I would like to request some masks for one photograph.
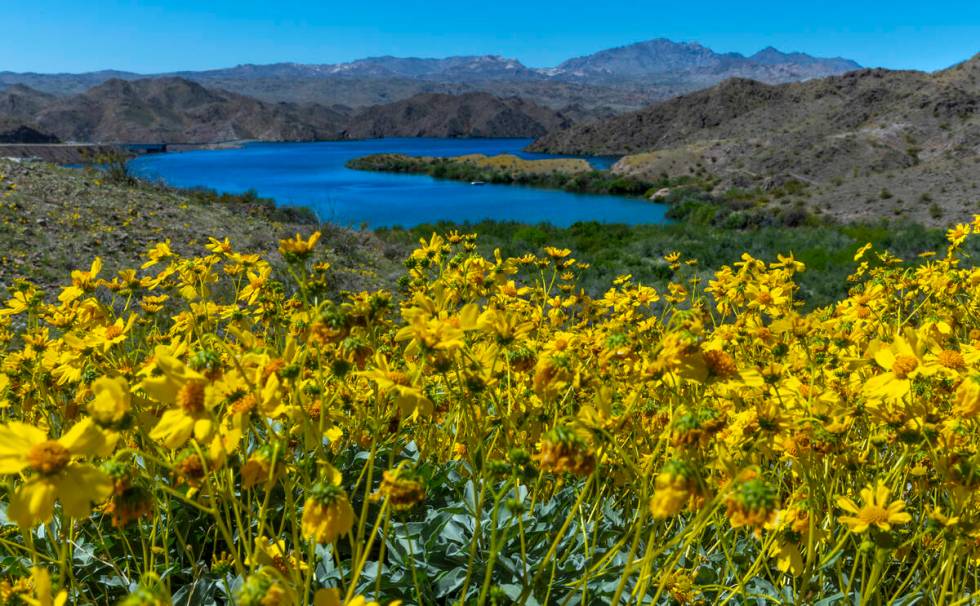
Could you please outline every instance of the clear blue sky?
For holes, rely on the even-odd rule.
[[[932,70],[945,67],[980,52],[980,0],[840,2],[783,0],[762,2],[702,0],[667,1],[567,0],[561,2],[444,0],[359,0],[308,2],[286,0],[2,0],[0,15],[0,70],[55,72],[113,68],[147,73],[271,62],[333,63],[382,54],[440,57],[457,54],[498,54],[517,58],[532,67],[551,66],[567,58],[654,37],[699,42],[716,50],[750,53],[769,45],[824,56],[845,56],[867,66]]]

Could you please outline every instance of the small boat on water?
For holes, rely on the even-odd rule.
[[[477,186],[481,186],[486,185],[486,182],[482,181],[473,181],[472,180],[471,185]]]

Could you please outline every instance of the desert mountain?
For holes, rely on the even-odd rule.
[[[57,137],[40,131],[30,126],[43,107],[55,101],[56,97],[32,89],[26,86],[17,84],[0,91],[0,143],[53,143],[58,141]]]
[[[0,115],[12,120],[32,120],[43,108],[56,100],[55,96],[32,89],[27,86],[18,84],[0,91]]]
[[[857,63],[844,59],[823,59],[800,53],[784,53],[769,47],[749,57],[736,53],[717,53],[697,43],[679,43],[664,39],[654,39],[565,61],[549,73],[558,78],[595,81],[684,82],[695,84],[721,80],[731,77],[747,77],[770,83],[788,82],[841,73],[861,68]]]
[[[358,109],[401,101],[416,95],[436,93],[457,95],[484,92],[503,98],[516,96],[558,110],[574,105],[591,114],[620,113],[633,110],[685,91],[671,87],[613,87],[552,80],[494,80],[450,82],[401,77],[358,76],[332,76],[321,78],[266,78],[242,79],[228,78],[194,79],[205,86],[230,90],[268,102],[316,103]]]
[[[102,70],[92,72],[76,73],[58,73],[52,74],[29,72],[20,73],[7,71],[0,71],[0,89],[19,84],[38,91],[62,96],[81,93],[92,87],[112,79],[118,79],[133,80],[147,77],[137,73],[114,70]]]
[[[809,67],[815,70],[823,70],[831,74],[856,70],[862,68],[859,64],[851,60],[842,58],[817,58],[804,53],[795,52],[789,53],[784,53],[770,46],[750,56],[748,60],[761,65],[781,65],[803,67]]]
[[[865,70],[799,83],[771,85],[744,79],[731,79],[709,89],[689,94],[634,112],[547,135],[532,145],[533,150],[557,153],[626,154],[614,169],[619,173],[645,176],[691,174],[717,179],[720,187],[767,188],[793,180],[809,185],[808,203],[840,217],[882,216],[883,211],[936,221],[946,209],[965,217],[980,199],[977,183],[980,166],[980,55],[942,72]]]
[[[162,78],[129,81],[112,79],[81,94],[50,101],[32,114],[31,121],[40,131],[53,133],[63,140],[91,142],[132,142],[205,143],[243,139],[280,140],[304,140],[334,137],[344,118],[342,114],[321,106],[263,102],[230,92],[206,88],[197,83],[179,78]]]
[[[536,137],[571,125],[574,119],[595,118],[597,113],[570,105],[568,115],[519,98],[499,98],[486,93],[448,94],[422,94],[395,103],[375,105],[355,112],[346,107],[327,107],[317,104],[271,103],[209,87],[185,79],[170,77],[129,81],[113,79],[80,94],[59,98],[18,84],[0,92],[0,130],[21,142],[39,138],[36,133],[50,133],[61,140],[94,143],[211,143],[252,139],[270,141],[409,136],[456,137]]]
[[[246,64],[230,68],[197,72],[181,72],[183,76],[205,78],[328,78],[336,76],[357,77],[392,77],[442,81],[486,80],[515,78],[540,79],[545,77],[534,70],[526,67],[519,61],[498,56],[487,55],[483,56],[458,56],[441,59],[421,58],[402,58],[390,56],[368,58],[340,64],[314,64],[282,63],[267,65]]]
[[[403,137],[534,137],[571,126],[571,121],[560,113],[515,97],[501,99],[487,93],[469,93],[461,95],[435,94],[421,94],[402,101],[368,108],[352,118],[344,133],[345,137],[354,138]]]
[[[649,103],[709,86],[735,75],[767,82],[786,82],[846,72],[859,66],[844,59],[822,59],[799,53],[785,53],[769,48],[749,57],[734,53],[719,54],[695,43],[679,43],[658,39],[569,60],[553,68],[531,68],[514,59],[492,55],[448,57],[444,59],[376,57],[335,64],[280,63],[265,65],[250,64],[221,69],[145,75],[114,71],[75,74],[48,74],[0,72],[0,88],[18,84],[56,95],[73,95],[111,79],[131,80],[168,76],[179,77],[269,102],[312,103],[361,107],[396,102],[423,93],[459,94],[485,91],[499,97],[517,96],[557,109],[573,104],[589,111],[624,111],[641,108]]]

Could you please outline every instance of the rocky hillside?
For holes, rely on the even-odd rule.
[[[105,262],[101,277],[111,281],[117,269],[132,266],[151,245],[169,239],[175,252],[201,254],[210,237],[229,238],[239,251],[276,255],[278,239],[301,233],[306,235],[319,228],[324,233],[318,252],[334,266],[333,285],[337,288],[357,290],[389,283],[391,274],[399,272],[397,260],[404,251],[389,251],[371,232],[356,232],[330,225],[318,226],[312,218],[292,211],[275,209],[270,203],[238,197],[227,199],[178,191],[140,183],[111,183],[98,173],[39,163],[16,163],[0,158],[0,290],[15,279],[25,277],[44,286],[66,283],[70,270],[88,266],[97,255]]]
[[[343,133],[346,138],[413,137],[536,137],[569,127],[572,122],[561,113],[515,97],[502,99],[486,93],[470,93],[461,95],[435,94],[422,94],[403,101],[368,108],[352,118]]]
[[[25,111],[26,102],[20,102],[21,112],[11,111],[10,117],[20,119],[43,132],[52,134],[65,141],[148,143],[202,143],[254,139],[274,141],[323,139],[334,137],[346,116],[324,106],[265,102],[225,91],[207,88],[195,82],[179,78],[160,78],[131,81],[112,79],[81,94],[62,98],[53,98],[27,94],[22,88],[12,96],[7,90],[0,97],[0,116],[6,106],[20,98],[32,99],[36,103]]]
[[[44,108],[57,100],[56,96],[33,89],[25,85],[19,84],[0,90],[0,114],[8,119],[28,121],[33,119]]]
[[[43,108],[56,100],[54,96],[18,84],[0,91],[0,144],[49,143],[58,142],[58,138],[53,135],[39,131],[38,128],[30,126]]]
[[[537,137],[569,126],[575,121],[607,117],[612,114],[571,105],[563,113],[516,97],[500,98],[486,93],[444,94],[434,93],[418,95],[402,101],[368,107],[357,112],[346,107],[326,107],[317,104],[271,103],[209,87],[181,78],[159,78],[132,81],[111,80],[76,96],[57,97],[19,85],[0,91],[0,134],[12,143],[46,142],[56,140],[105,143],[148,143],[197,144],[247,140],[269,141],[417,136],[434,137]]]
[[[980,199],[980,54],[969,61],[937,73],[871,69],[800,83],[772,85],[736,78],[706,90],[673,99],[636,112],[550,134],[532,145],[534,151],[626,155],[614,169],[621,174],[641,176],[692,174],[717,182],[719,188],[777,187],[791,180],[807,185],[806,203],[818,210],[847,220],[895,214],[935,223],[950,212],[961,217],[973,212]]]
[[[76,74],[70,73],[56,73],[52,74],[31,72],[22,73],[6,71],[0,72],[0,90],[19,85],[27,87],[36,91],[62,96],[82,93],[92,87],[113,79],[133,80],[147,77],[133,72],[114,70],[101,70]]]

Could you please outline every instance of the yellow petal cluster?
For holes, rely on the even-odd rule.
[[[662,251],[663,284],[641,284],[626,274],[601,291],[585,290],[582,278],[591,269],[567,248],[549,247],[517,257],[480,253],[476,235],[453,232],[421,240],[392,291],[341,292],[329,249],[319,232],[282,241],[278,256],[237,252],[233,241],[212,238],[197,256],[181,256],[167,241],[151,247],[142,261],[111,276],[98,258],[54,293],[19,280],[0,307],[0,519],[0,548],[17,565],[0,572],[0,598],[88,603],[161,603],[207,590],[205,601],[251,604],[508,603],[710,603],[922,600],[924,588],[940,588],[935,601],[974,603],[980,594],[975,568],[980,562],[980,269],[972,264],[979,221],[951,228],[941,248],[907,263],[868,245],[842,253],[855,267],[839,299],[824,307],[809,307],[797,278],[807,265],[790,254],[767,260],[743,253],[712,273],[676,252]]]

